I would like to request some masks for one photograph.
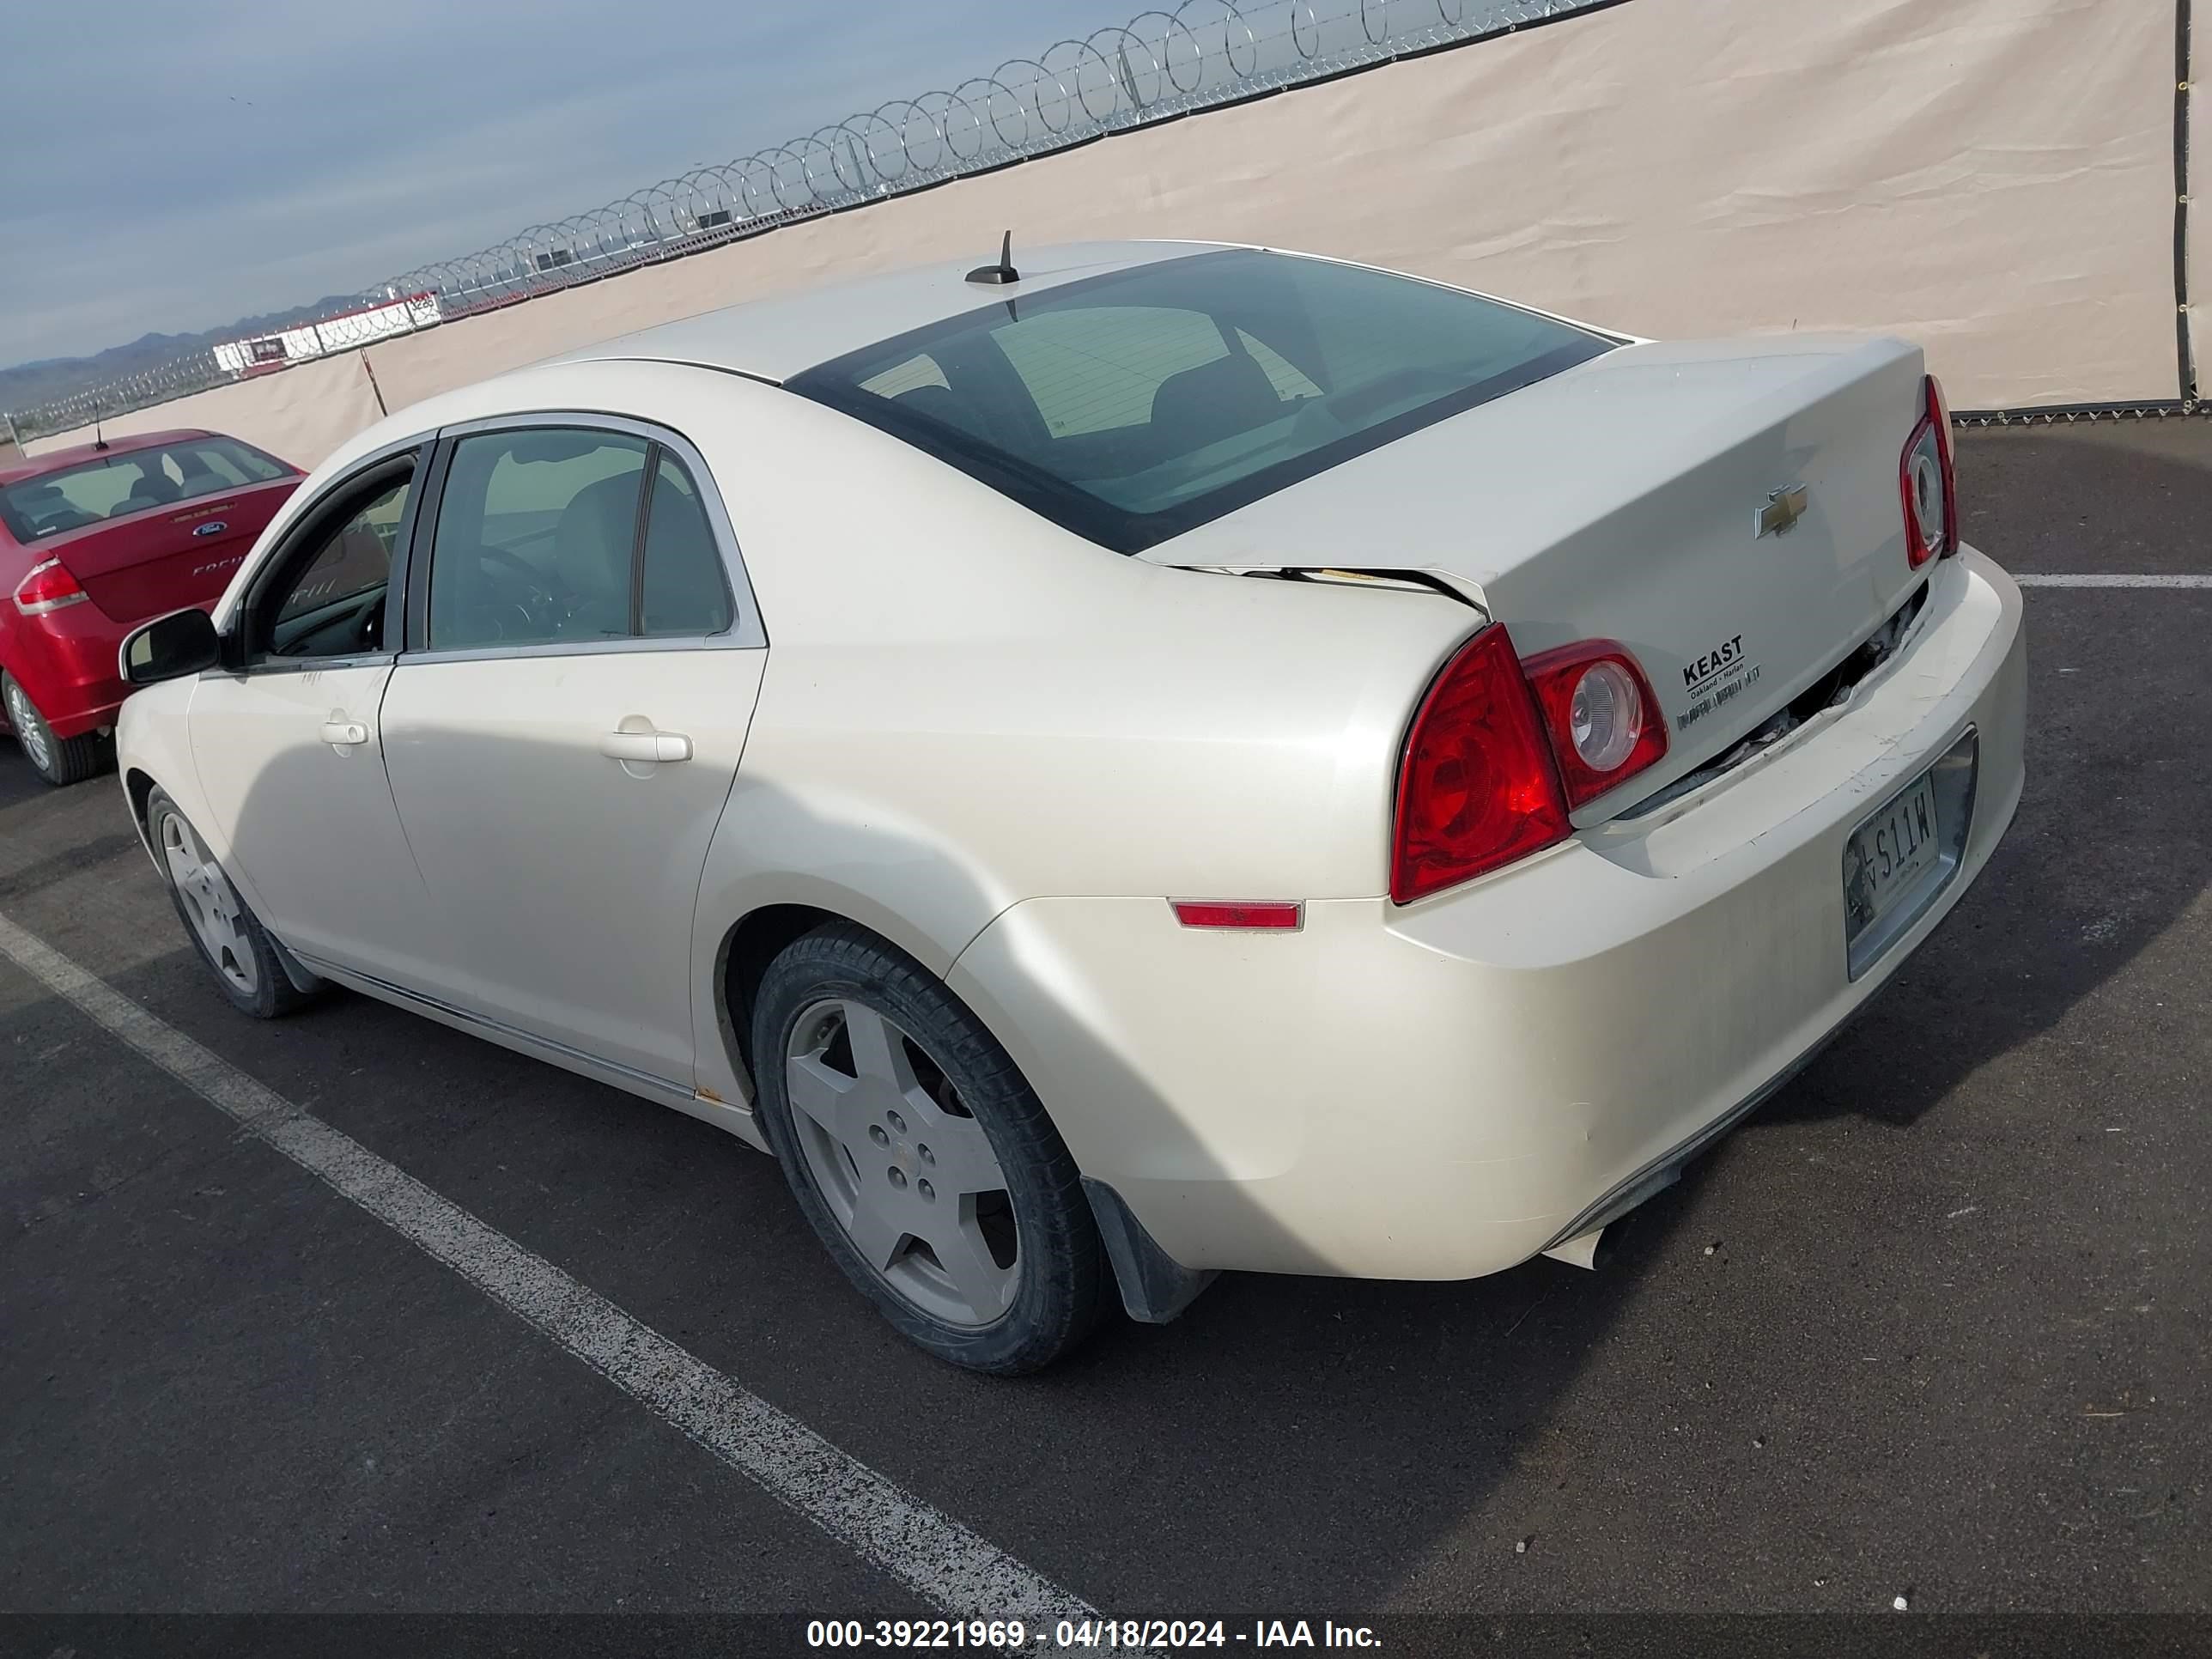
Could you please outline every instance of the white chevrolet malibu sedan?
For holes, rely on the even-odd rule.
[[[690,1113],[770,1152],[837,1264],[904,1335],[963,1366],[1020,1372],[1067,1350],[1115,1297],[1139,1321],[1173,1318],[1219,1269],[1443,1279],[1491,1273],[1544,1252],[1588,1263],[1598,1234],[1776,1090],[1878,989],[1962,896],[2007,828],[2022,789],[2023,648],[2018,590],[1959,537],[1945,405],[1911,345],[1826,337],[1655,344],[1382,270],[1258,248],[1155,243],[1074,246],[862,282],[678,321],[428,401],[376,425],[320,466],[263,535],[216,610],[154,622],[127,643],[119,753],[130,809],[217,985],[247,1013],[283,1014],[333,981]]]

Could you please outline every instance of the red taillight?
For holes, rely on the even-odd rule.
[[[1959,545],[1954,468],[1947,404],[1939,382],[1931,375],[1923,380],[1923,412],[1905,449],[1899,467],[1909,565],[1916,569],[1932,558],[1954,554]]]
[[[1187,927],[1243,930],[1249,929],[1297,929],[1302,922],[1302,905],[1297,902],[1191,902],[1177,901],[1171,904],[1179,923]]]
[[[1559,647],[1530,657],[1522,665],[1545,716],[1570,811],[1605,794],[1662,758],[1668,750],[1663,714],[1639,665],[1626,648],[1612,640],[1592,640]]]
[[[1401,905],[1480,875],[1563,840],[1568,833],[1568,806],[1534,698],[1504,626],[1494,623],[1473,637],[1437,674],[1415,714],[1404,749],[1395,809],[1390,896]]]
[[[51,559],[32,568],[15,590],[14,603],[23,615],[43,615],[85,600],[88,597],[71,574],[56,560]]]

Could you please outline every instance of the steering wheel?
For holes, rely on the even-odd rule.
[[[478,543],[477,551],[479,561],[499,565],[520,579],[532,604],[557,606],[562,615],[573,608],[577,596],[555,573],[538,567],[506,548],[486,543]]]
[[[281,657],[358,653],[379,648],[386,595],[386,585],[380,583],[291,617],[276,620],[271,627],[269,642],[270,653]]]
[[[441,592],[434,589],[432,635],[434,642],[447,636],[471,644],[501,641],[543,641],[559,637],[578,602],[572,590],[556,574],[543,569],[507,548],[480,541],[466,550],[440,550],[440,559],[459,556],[463,562],[473,556],[483,577],[459,593]]]

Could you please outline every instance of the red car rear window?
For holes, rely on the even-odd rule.
[[[17,543],[28,543],[91,524],[289,477],[293,470],[235,439],[210,435],[115,453],[0,488],[0,518]]]

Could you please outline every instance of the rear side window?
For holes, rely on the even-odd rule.
[[[1618,344],[1610,337],[1462,291],[1382,271],[1255,250],[1227,250],[1171,258],[1024,295],[1017,285],[977,309],[820,365],[786,381],[788,389],[849,413],[926,450],[1066,528],[1121,552],[1140,550],[1415,430],[1569,368]]]
[[[733,624],[733,609],[718,546],[695,484],[676,459],[664,452],[659,457],[642,550],[640,632],[648,637],[703,636],[723,633]]]
[[[455,443],[439,505],[430,554],[425,645],[436,651],[605,642],[645,636],[702,636],[727,630],[734,617],[720,550],[694,483],[679,462],[655,442],[634,434],[582,428],[537,428],[473,434]]]
[[[237,440],[213,434],[154,447],[119,452],[0,489],[0,518],[18,542],[27,542],[96,523],[292,476],[291,469]]]

